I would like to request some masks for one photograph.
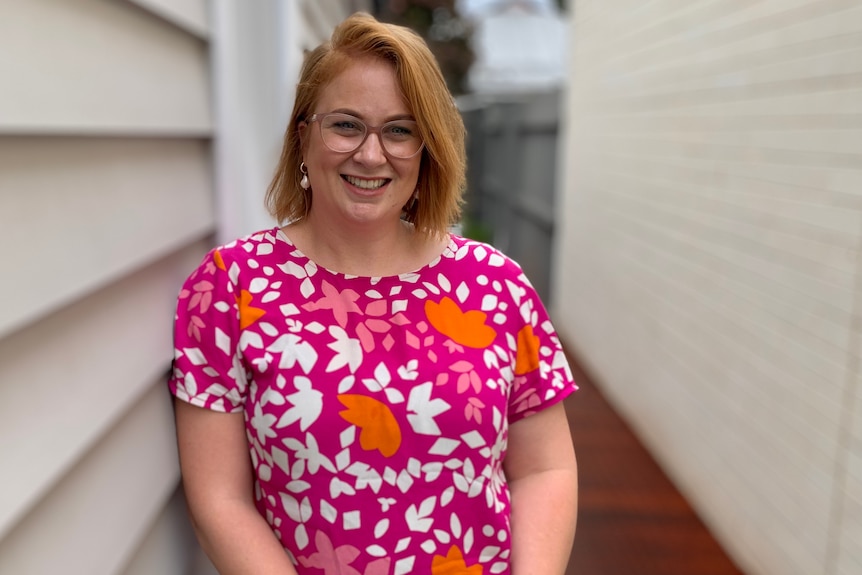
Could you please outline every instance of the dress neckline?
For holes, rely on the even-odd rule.
[[[453,233],[448,233],[446,244],[442,250],[430,261],[413,270],[397,274],[382,276],[372,276],[348,274],[338,271],[330,269],[320,264],[307,255],[299,247],[298,248],[279,226],[274,229],[276,237],[290,247],[294,255],[314,265],[317,269],[322,270],[331,275],[337,277],[347,280],[360,280],[364,279],[376,283],[383,280],[401,280],[411,276],[420,276],[429,269],[437,265],[447,252],[453,252],[457,251],[458,247]]]

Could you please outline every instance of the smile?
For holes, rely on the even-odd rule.
[[[381,187],[389,181],[388,179],[363,179],[352,176],[342,176],[350,184],[363,189],[373,190]]]

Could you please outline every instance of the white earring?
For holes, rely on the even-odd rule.
[[[310,187],[310,183],[307,175],[308,171],[306,165],[301,161],[300,167],[300,171],[303,175],[300,182],[300,186],[305,190],[308,190]]]

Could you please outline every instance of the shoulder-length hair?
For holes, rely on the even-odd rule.
[[[302,67],[292,114],[285,133],[282,151],[272,180],[266,193],[266,206],[279,223],[301,219],[307,214],[311,204],[311,195],[301,188],[302,144],[299,133],[299,125],[307,119],[319,99],[322,89],[355,58],[366,56],[378,57],[392,63],[404,97],[418,124],[424,143],[417,186],[417,200],[402,216],[418,229],[442,237],[460,216],[463,193],[466,183],[465,129],[460,113],[448,88],[435,58],[422,38],[409,28],[380,22],[368,14],[356,12],[335,28],[330,40],[307,54]]]

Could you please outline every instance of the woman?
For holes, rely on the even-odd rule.
[[[542,304],[517,265],[491,247],[448,234],[448,227],[458,216],[465,173],[463,124],[435,61],[424,42],[412,32],[357,13],[338,26],[329,42],[306,56],[281,158],[267,198],[272,212],[283,225],[214,249],[187,281],[179,297],[173,379],[180,461],[191,517],[203,547],[222,574],[542,574],[564,573],[574,531],[577,486],[575,459],[561,400],[575,389],[564,355]]]

